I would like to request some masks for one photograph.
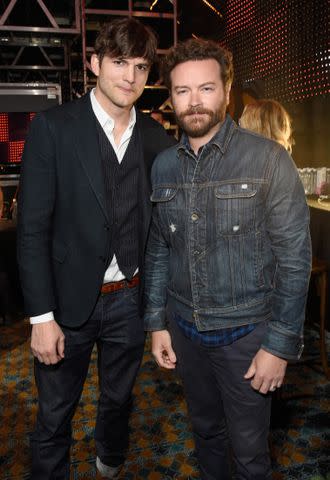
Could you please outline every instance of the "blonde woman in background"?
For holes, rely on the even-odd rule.
[[[277,101],[270,99],[262,99],[246,105],[239,122],[240,126],[274,140],[281,144],[291,153],[294,142],[292,136],[291,120],[289,115],[282,105]]]

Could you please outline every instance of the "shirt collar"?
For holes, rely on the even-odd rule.
[[[96,98],[95,93],[95,88],[93,88],[90,93],[90,97],[93,111],[97,119],[102,127],[103,128],[108,124],[109,124],[111,131],[114,127],[115,122],[112,117],[105,111]],[[132,130],[136,122],[136,111],[134,105],[130,112],[130,116],[128,128]]]
[[[222,153],[224,153],[227,146],[231,138],[233,131],[236,126],[235,122],[233,121],[231,117],[227,114],[223,123],[218,131],[206,145],[215,145],[219,148]],[[185,133],[183,133],[178,147],[179,150],[191,150],[191,148],[188,137]]]

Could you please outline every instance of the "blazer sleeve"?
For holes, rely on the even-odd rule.
[[[25,145],[22,161],[18,207],[17,242],[18,265],[26,312],[30,316],[34,316],[55,310],[56,306],[51,256],[52,219],[55,201],[55,164],[56,150],[54,138],[45,115],[42,113],[37,115],[31,124],[30,130]]]
[[[176,138],[172,136],[170,136],[167,132],[162,126],[157,124],[156,130],[157,134],[153,136],[150,140],[151,144],[153,147],[156,153],[157,154],[170,147],[176,144],[177,142]]]
[[[140,112],[138,112],[143,145],[144,155],[144,159],[150,175],[151,167],[155,158],[157,154],[170,147],[177,143],[177,141],[174,137],[169,135],[163,127],[157,122],[155,120]]]

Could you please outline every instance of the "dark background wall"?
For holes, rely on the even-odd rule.
[[[235,119],[239,118],[248,94],[276,99],[284,105],[292,117],[295,142],[293,157],[298,167],[308,166],[313,167],[330,166],[330,94],[329,3],[325,0],[229,0],[225,2],[212,0],[208,2],[217,9],[218,13],[207,7],[203,1],[195,0],[181,0],[182,25],[179,31],[180,38],[185,38],[191,34],[220,41],[233,52],[235,71],[234,89],[232,99],[231,112]]]
[[[292,0],[288,1],[278,0],[227,0],[226,5],[225,33],[222,41],[233,51],[235,70],[235,88],[243,90],[254,88],[261,97],[275,98],[284,104],[292,117],[295,142],[293,157],[298,167],[308,166],[313,167],[330,166],[330,108],[330,88],[329,5],[326,0]]]

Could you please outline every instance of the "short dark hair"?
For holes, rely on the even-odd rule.
[[[169,53],[162,62],[161,71],[164,84],[170,89],[171,87],[171,72],[177,65],[192,60],[198,60],[215,59],[220,66],[221,72],[221,76],[224,86],[233,82],[233,61],[231,52],[214,41],[210,40],[192,38],[178,44],[170,49]]]
[[[151,66],[157,58],[157,37],[153,30],[139,21],[133,18],[124,17],[104,24],[101,29],[96,39],[94,49],[101,63],[104,56],[130,58],[135,58],[140,57],[146,59]]]

